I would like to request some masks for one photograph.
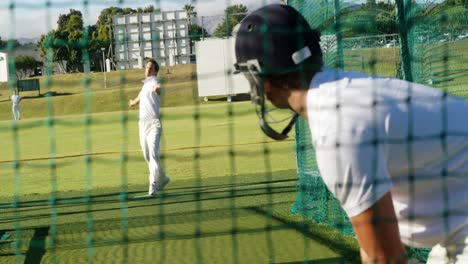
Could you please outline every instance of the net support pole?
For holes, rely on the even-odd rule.
[[[411,15],[412,13],[411,0],[395,0],[396,5],[397,19],[397,26],[399,30],[400,46],[400,51],[401,61],[400,66],[402,74],[401,78],[408,81],[414,81],[412,69],[413,41],[409,41],[412,30],[413,23],[412,22]]]

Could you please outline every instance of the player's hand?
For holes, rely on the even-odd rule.
[[[161,90],[160,91],[161,87],[159,83],[160,82],[156,82],[154,85],[153,89],[155,93],[159,95]]]

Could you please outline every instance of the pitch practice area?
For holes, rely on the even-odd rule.
[[[290,209],[296,198],[297,182],[294,141],[274,142],[266,138],[258,127],[258,121],[251,103],[243,101],[227,103],[224,98],[204,103],[196,97],[196,83],[193,65],[182,65],[160,73],[166,78],[164,104],[162,110],[163,134],[161,149],[164,168],[172,180],[164,194],[157,198],[140,197],[147,193],[147,167],[140,150],[138,139],[138,110],[126,107],[129,98],[136,96],[140,87],[142,71],[115,72],[108,75],[109,90],[102,89],[102,74],[91,74],[89,86],[82,85],[83,74],[67,75],[41,79],[43,95],[23,93],[25,98],[21,103],[23,118],[16,126],[10,119],[9,90],[2,86],[0,93],[0,135],[2,146],[0,154],[0,263],[75,263],[79,262],[118,263],[284,263],[308,261],[315,263],[346,263],[355,261],[359,253],[356,242],[352,238],[343,236],[336,230],[290,213]]]

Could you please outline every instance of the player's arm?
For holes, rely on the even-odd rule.
[[[161,86],[159,82],[155,82],[154,86],[153,87],[154,92],[158,95],[160,96],[162,92],[162,90]]]
[[[371,207],[357,216],[350,218],[361,249],[361,257],[363,263],[407,263],[407,261],[404,248],[400,238],[398,225],[391,197],[391,193],[387,192],[382,198]]]
[[[129,102],[129,106],[132,107],[138,104],[140,100],[140,94],[138,94],[138,96],[134,99],[130,99]]]

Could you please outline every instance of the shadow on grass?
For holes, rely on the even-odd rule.
[[[310,223],[293,223],[279,216],[270,213],[258,206],[271,206],[277,195],[296,193],[296,179],[265,180],[264,176],[256,179],[235,184],[228,182],[222,183],[214,181],[199,187],[198,182],[190,181],[176,184],[160,199],[134,200],[129,196],[143,192],[139,190],[126,191],[122,201],[121,192],[105,193],[92,196],[87,200],[80,196],[57,199],[55,205],[48,204],[48,200],[20,202],[20,221],[34,221],[33,226],[23,225],[23,231],[28,229],[34,232],[26,254],[26,259],[32,261],[24,263],[39,263],[47,249],[45,242],[49,231],[49,223],[45,225],[43,219],[50,221],[51,214],[50,210],[54,207],[58,209],[56,217],[70,216],[73,222],[65,222],[55,226],[61,236],[66,235],[71,235],[78,238],[89,229],[90,219],[93,227],[92,231],[107,234],[104,239],[96,237],[93,246],[103,245],[107,246],[170,240],[184,240],[208,237],[231,236],[235,234],[245,234],[262,233],[278,230],[293,229],[307,237],[330,247],[330,249],[338,251],[343,256],[353,256],[358,254],[339,243],[339,238],[334,240],[324,231]],[[250,226],[231,226],[227,224],[224,228],[220,229],[215,225],[211,228],[196,232],[194,228],[182,229],[165,228],[166,225],[177,226],[177,224],[198,226],[200,222],[225,221],[230,224],[233,216],[238,217],[253,216],[257,215],[261,218],[276,220],[267,226],[258,225]],[[89,246],[77,240],[64,240],[55,248],[60,250],[84,248]],[[315,263],[319,264],[336,263],[353,263],[345,258],[331,258],[319,260],[312,260],[299,263]],[[2,217],[1,224],[18,222],[18,217],[12,215],[9,220]],[[108,238],[113,234],[122,234],[131,230],[132,240],[119,235],[112,239]],[[280,199],[275,204],[292,203],[288,199]],[[106,215],[106,219],[94,219],[97,214]],[[121,213],[124,206],[128,213],[124,218]],[[254,206],[245,205],[245,201],[249,201]],[[236,207],[228,205],[235,201]],[[95,208],[101,204],[105,208]],[[41,204],[41,208],[32,208]],[[219,205],[224,202],[227,206]],[[12,212],[18,209],[12,208]]]
[[[316,260],[303,262],[287,262],[290,263],[324,263],[360,263],[359,251],[344,246],[342,241],[335,238],[327,232],[325,232],[322,230],[314,230],[319,226],[315,226],[315,228],[310,228],[310,223],[299,224],[297,223],[293,223],[276,215],[272,215],[266,211],[258,207],[251,207],[250,210],[255,213],[262,216],[266,217],[270,217],[275,220],[280,222],[284,225],[294,229],[302,234],[309,239],[314,240],[322,244],[328,246],[332,250],[338,253],[345,258],[336,258],[320,260]]]
[[[35,229],[34,234],[30,241],[28,249],[26,253],[24,264],[32,264],[41,263],[41,261],[46,252],[46,239],[49,233],[49,228],[48,226],[46,227],[40,227]]]
[[[72,95],[75,93],[63,92],[48,91],[48,92],[43,93],[38,96],[27,96],[22,98],[37,98],[50,97],[63,96]]]
[[[50,209],[55,208],[61,210],[73,210],[65,212],[58,212],[58,216],[67,216],[80,215],[88,213],[101,213],[121,210],[123,202],[127,209],[150,208],[161,205],[167,206],[172,205],[182,205],[192,203],[230,199],[253,198],[261,196],[296,192],[296,179],[283,179],[285,180],[258,181],[245,183],[231,184],[219,184],[200,186],[190,186],[170,188],[170,192],[165,193],[162,197],[150,197],[142,199],[138,198],[133,198],[132,195],[141,194],[141,191],[119,192],[96,195],[92,195],[91,197],[77,196],[56,199],[54,204],[49,203],[52,201],[45,199],[26,202],[20,202],[18,207],[25,215],[21,216],[21,221],[34,220],[40,220],[50,217]],[[9,217],[5,214],[0,221],[0,224],[7,224],[17,222],[18,220],[17,216],[13,214]],[[3,208],[5,213],[10,210],[14,211],[13,205],[8,203],[1,203],[0,208]],[[93,209],[85,208],[91,203],[94,207],[98,205],[115,205],[104,209]],[[283,186],[271,186],[280,184]],[[30,214],[35,212],[39,212],[36,214]]]

